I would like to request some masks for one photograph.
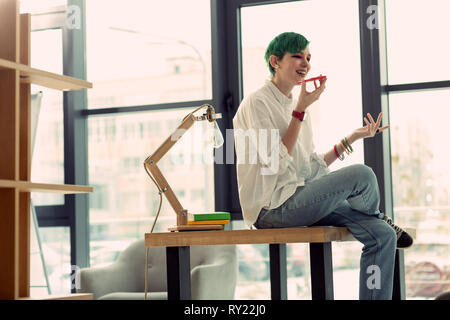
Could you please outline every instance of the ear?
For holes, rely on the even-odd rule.
[[[277,65],[279,60],[277,56],[273,55],[272,54],[269,58],[269,61],[272,67],[276,67],[274,66]]]

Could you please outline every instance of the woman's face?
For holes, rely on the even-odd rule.
[[[309,51],[309,47],[307,47],[301,52],[293,54],[288,52],[287,51],[281,60],[278,60],[278,65],[279,67],[275,69],[275,76],[294,85],[305,78],[311,68],[310,59],[311,59],[311,55]]]

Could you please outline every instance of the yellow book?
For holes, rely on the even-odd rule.
[[[229,224],[229,221],[231,220],[214,220],[196,221],[190,221],[189,219],[188,224],[189,225],[207,225],[220,224],[224,225],[225,224]]]

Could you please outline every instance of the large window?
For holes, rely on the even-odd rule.
[[[87,53],[88,79],[95,85],[88,92],[88,108],[103,108],[107,107],[158,104],[171,102],[190,101],[211,99],[211,47],[210,0],[196,0],[195,4],[189,1],[177,0],[162,1],[132,0],[126,2],[115,0],[97,0],[95,1],[86,1]]]
[[[317,152],[324,153],[330,150],[337,141],[362,125],[360,47],[358,13],[358,1],[306,1],[246,7],[241,9],[241,35],[243,84],[244,97],[260,87],[271,75],[264,59],[265,50],[272,39],[282,32],[293,31],[304,35],[310,42],[309,48],[312,55],[310,76],[327,75],[327,89],[318,101],[310,106],[313,128],[314,140]],[[268,260],[268,247],[260,245],[239,246],[240,271],[236,299],[259,299],[270,296]],[[358,299],[359,263],[362,245],[357,242],[333,244],[335,276],[335,299]],[[288,260],[288,298],[293,299],[309,299],[311,295],[309,266],[308,262],[309,248],[307,244],[289,244],[287,248]],[[343,162],[335,161],[330,169],[335,170],[353,163],[364,163],[364,153],[362,141],[354,143],[355,152]],[[300,87],[296,87],[293,92],[294,97],[298,98]],[[255,267],[254,259],[265,261]],[[244,228],[243,224],[236,223],[233,228]],[[312,83],[308,90],[314,89]]]
[[[417,236],[414,246],[405,252],[406,298],[411,299],[432,299],[442,292],[450,289],[450,197],[450,176],[448,172],[448,161],[450,154],[447,149],[448,141],[448,125],[446,121],[449,116],[450,88],[442,89],[396,91],[393,85],[393,91],[389,93],[389,102],[394,215],[397,224],[416,228]],[[386,27],[388,70],[389,85],[436,81],[450,80],[450,63],[448,59],[450,49],[442,37],[444,30],[449,30],[450,26],[447,17],[450,7],[449,1],[437,0],[428,1],[425,6],[422,1],[386,0]]]

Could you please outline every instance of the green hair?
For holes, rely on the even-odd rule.
[[[275,70],[270,63],[270,56],[273,55],[277,56],[280,59],[282,59],[286,52],[293,53],[297,53],[303,51],[307,47],[310,42],[302,35],[294,32],[284,32],[275,37],[270,43],[266,50],[264,57],[271,73],[273,75],[275,74]]]

